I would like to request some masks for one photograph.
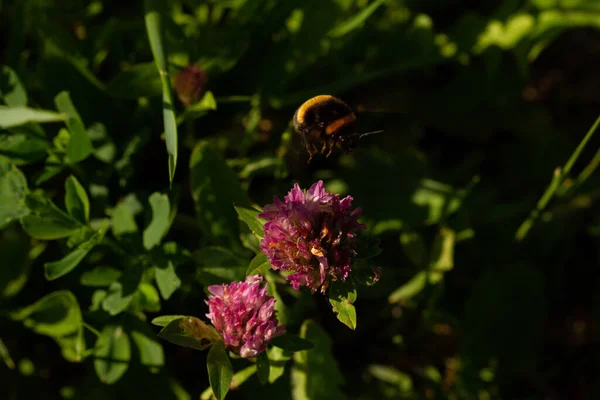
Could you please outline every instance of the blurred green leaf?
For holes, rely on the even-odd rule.
[[[239,387],[245,382],[253,375],[256,373],[256,363],[248,367],[241,370],[235,373],[232,378],[231,387]],[[205,390],[204,390],[200,396],[200,400],[214,400],[215,398],[212,391],[212,389],[210,386]]]
[[[96,287],[103,287],[108,286],[115,281],[122,275],[121,271],[115,268],[108,266],[100,266],[85,272],[81,275],[80,283],[85,286]]]
[[[271,340],[269,344],[276,347],[292,352],[302,351],[307,350],[314,348],[314,345],[310,341],[295,335],[289,334],[285,334],[275,338]]]
[[[444,217],[458,210],[462,204],[461,197],[465,194],[463,189],[456,190],[449,186],[433,180],[423,179],[421,184],[413,194],[412,199],[415,204],[428,208],[428,217],[425,221],[426,224],[433,224],[437,223]]]
[[[77,163],[87,158],[92,153],[93,149],[90,137],[76,109],[71,100],[68,92],[63,91],[56,96],[54,100],[56,107],[59,111],[67,116],[66,123],[71,136],[66,152],[67,157],[72,163]]]
[[[164,352],[161,343],[157,340],[155,332],[144,322],[136,318],[137,319],[131,319],[127,327],[131,337],[137,349],[140,356],[140,360],[141,364],[149,368],[153,371],[157,371],[157,368],[164,366]]]
[[[26,216],[21,219],[21,223],[26,232],[33,238],[47,240],[53,240],[67,237],[71,235],[81,228],[81,224],[60,209],[41,191],[37,191],[27,195],[26,199],[26,203],[32,214]]]
[[[82,329],[82,319],[80,307],[74,295],[69,291],[64,290],[54,292],[41,298],[33,304],[10,314],[10,316],[13,320],[22,321],[25,326],[30,329],[39,334],[51,337],[61,346],[63,356],[72,361],[80,361],[85,350],[85,342],[81,339]]]
[[[177,275],[175,271],[175,266],[171,261],[167,261],[156,266],[154,270],[155,270],[155,279],[159,290],[161,295],[165,300],[169,299],[174,292],[181,286],[181,279]]]
[[[300,330],[300,336],[314,344],[314,349],[302,351],[294,353],[294,367],[292,368],[291,379],[294,393],[297,398],[308,398],[317,400],[334,399],[345,399],[346,397],[340,389],[344,382],[343,376],[340,371],[332,353],[331,339],[326,335],[328,334],[312,321],[308,320],[303,323]]]
[[[187,317],[183,315],[164,315],[154,318],[151,322],[152,324],[163,327],[168,325],[171,321],[181,319]]]
[[[424,241],[422,237],[419,233],[413,232],[402,232],[400,236],[400,242],[403,249],[405,253],[413,264],[418,267],[424,266],[426,254],[426,249]]]
[[[162,91],[161,81],[155,63],[150,62],[133,65],[119,72],[116,76],[107,86],[107,91],[110,95],[121,98],[130,99],[135,99],[141,97],[150,97],[159,96]]]
[[[25,203],[25,197],[28,190],[27,182],[25,177],[21,171],[13,165],[6,159],[0,156],[0,229],[4,227],[14,220],[27,216],[30,212]]]
[[[85,190],[75,177],[72,175],[67,178],[65,185],[66,192],[65,193],[65,202],[66,208],[70,215],[85,225],[89,221],[90,208],[89,199]]]
[[[113,384],[119,380],[128,369],[131,356],[131,347],[129,338],[122,326],[112,325],[106,325],[102,331],[101,335],[96,342],[94,356],[94,365],[98,378],[105,384]]]
[[[118,280],[110,284],[107,295],[102,302],[102,309],[106,311],[111,315],[117,315],[126,309],[133,299],[134,295],[137,291],[142,275],[142,271],[140,265],[129,265]]]
[[[355,308],[353,304],[357,298],[357,294],[355,286],[352,280],[348,279],[344,282],[338,279],[338,280],[332,282],[329,291],[329,301],[332,306],[333,311],[336,313],[338,320],[353,330],[355,330],[357,325]]]
[[[42,110],[25,107],[12,107],[0,106],[0,129],[6,129],[22,125],[33,122],[42,123],[46,123],[64,121],[67,117],[66,115],[52,111]]]
[[[182,114],[177,118],[177,123],[178,125],[186,121],[191,121],[199,118],[205,115],[210,111],[213,111],[217,109],[217,103],[215,98],[211,91],[207,91],[199,101],[193,104],[186,108]]]
[[[397,289],[390,294],[388,298],[389,303],[399,303],[408,300],[422,291],[426,287],[427,283],[427,279],[428,271],[421,271],[416,274],[407,282]]]
[[[0,155],[7,157],[10,161],[16,165],[30,164],[41,160],[47,156],[47,151],[49,147],[49,142],[45,139],[43,131],[35,125],[32,124],[28,125],[24,125],[12,128],[6,134],[0,134]]]
[[[169,226],[170,203],[168,196],[158,193],[153,193],[149,199],[149,203],[152,209],[152,220],[143,233],[143,244],[147,251],[158,245],[167,231]]]
[[[368,366],[368,372],[377,379],[390,384],[397,386],[403,395],[407,396],[414,395],[413,390],[413,384],[411,376],[398,370],[396,368],[385,365],[372,364]]]
[[[267,256],[262,253],[258,253],[252,260],[246,272],[247,276],[258,274],[264,276],[266,272],[272,267],[267,259]]]
[[[138,292],[140,296],[140,304],[145,311],[154,312],[160,311],[161,307],[159,295],[155,287],[151,284],[141,282],[138,288]]]
[[[0,69],[0,97],[8,107],[20,107],[18,106],[26,107],[28,100],[26,91],[15,71],[7,66],[2,66]]]
[[[173,319],[159,332],[158,336],[172,343],[182,346],[198,350],[203,350],[218,342],[222,342],[221,337],[213,327],[206,324],[198,318],[185,316],[185,317]],[[161,320],[155,319],[154,324],[165,324],[167,316]]]
[[[224,344],[222,341],[218,341],[210,348],[207,358],[207,366],[210,384],[214,395],[217,400],[221,400],[224,399],[230,387],[231,382],[233,378],[233,369],[230,360],[226,353]]]
[[[269,359],[266,351],[261,353],[257,356],[256,367],[257,375],[261,384],[265,385],[269,381],[270,367]]]
[[[239,204],[235,204],[234,207],[238,214],[239,219],[247,224],[251,231],[260,239],[262,239],[264,235],[264,225],[267,221],[257,217],[262,211],[256,210],[255,208],[248,206]]]
[[[244,191],[237,180],[237,176],[229,167],[225,161],[207,141],[201,141],[194,149],[190,158],[190,180],[192,195],[196,204],[196,208],[200,221],[200,225],[204,232],[215,242],[219,244],[229,245],[239,242],[239,236],[238,219],[233,204],[238,203],[248,204],[249,202]]]
[[[166,144],[168,156],[169,174],[169,180],[171,184],[174,177],[177,162],[178,140],[177,125],[174,110],[167,62],[168,54],[163,44],[163,22],[162,18],[166,18],[168,14],[165,11],[165,3],[161,0],[145,0],[145,20],[147,33],[156,66],[161,80],[163,97],[163,115],[164,131],[166,138]]]
[[[94,247],[102,242],[108,225],[106,224],[88,240],[82,243],[74,250],[59,261],[49,262],[44,264],[45,276],[47,280],[54,280],[65,275],[74,269],[87,255]]]
[[[377,0],[367,6],[345,21],[338,25],[330,31],[328,32],[328,36],[335,38],[339,38],[363,26],[366,21],[379,7],[385,3],[385,0]]]
[[[111,221],[112,230],[113,234],[117,237],[128,234],[137,232],[138,228],[134,218],[134,215],[129,206],[126,203],[122,202],[117,204],[113,210]]]
[[[27,281],[31,267],[32,258],[38,255],[41,251],[37,250],[37,254],[30,254],[34,252],[30,247],[30,241],[29,237],[15,227],[10,227],[5,229],[0,230],[0,255],[3,260],[3,264],[11,267],[0,268],[0,299],[5,298],[9,298],[15,295],[20,291]]]
[[[270,362],[269,383],[273,383],[283,375],[285,371],[285,367],[288,361],[292,358],[293,354],[287,351],[277,347],[272,347],[267,349],[267,351]],[[235,381],[235,375],[234,377],[234,383]]]

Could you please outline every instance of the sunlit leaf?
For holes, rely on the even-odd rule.
[[[268,271],[271,267],[266,255],[261,252],[254,257],[249,266],[246,272],[247,277],[248,276],[257,274],[261,275],[265,275],[266,271]]]
[[[94,359],[94,366],[99,379],[106,384],[112,384],[118,381],[128,369],[131,356],[131,347],[129,338],[122,326],[106,325],[102,331],[101,335],[97,340],[95,347]]]
[[[213,327],[206,324],[200,319],[193,317],[174,318],[159,332],[158,336],[175,344],[186,347],[192,348],[198,350],[203,350],[217,342],[222,341],[218,333]],[[163,317],[163,320],[155,320],[154,324],[162,324],[166,322],[167,317]]]
[[[230,361],[226,353],[224,344],[222,341],[218,341],[210,348],[207,358],[207,366],[210,384],[214,395],[217,400],[223,400],[229,390],[233,375],[233,369]]]
[[[26,107],[12,107],[0,106],[0,129],[6,129],[26,124],[31,122],[44,123],[56,122],[63,121],[67,118],[64,114],[46,110],[35,109]]]
[[[259,219],[257,215],[262,212],[255,209],[255,208],[239,204],[235,204],[234,207],[238,214],[240,220],[246,223],[252,232],[260,239],[262,239],[264,235],[264,229],[263,227],[267,220]]]
[[[0,69],[0,96],[6,105],[13,107],[26,106],[28,100],[26,90],[14,70],[7,66],[2,66]]]
[[[340,280],[332,282],[329,291],[329,300],[333,310],[337,315],[338,320],[343,323],[351,329],[355,330],[357,322],[356,319],[356,311],[353,304],[357,298],[357,293],[353,283],[349,278],[344,282]]]
[[[65,202],[66,208],[70,215],[83,224],[87,223],[89,219],[90,209],[89,199],[85,190],[83,187],[73,175],[66,179],[65,188],[66,189],[65,196]]]
[[[169,299],[172,294],[181,286],[181,280],[176,274],[174,265],[170,260],[165,263],[155,267],[155,279],[159,290],[161,295],[165,300]]]
[[[52,240],[67,237],[71,235],[81,228],[81,224],[60,209],[41,191],[37,191],[29,194],[26,198],[26,206],[30,209],[31,213],[21,219],[21,223],[26,232],[32,237],[37,239]]]
[[[131,302],[138,288],[141,279],[142,271],[139,265],[129,265],[125,270],[119,279],[110,284],[107,295],[102,302],[102,309],[106,311],[111,315],[117,315],[127,308]]]
[[[300,336],[305,339],[313,343],[315,347],[310,350],[301,351],[294,354],[294,366],[292,370],[292,380],[293,390],[297,398],[323,399],[345,399],[346,397],[340,389],[344,382],[343,377],[333,356],[331,346],[331,340],[323,330],[312,321],[305,321],[302,325],[300,331]]]
[[[93,150],[91,139],[76,109],[71,100],[68,92],[63,91],[55,97],[55,104],[58,110],[67,116],[66,123],[71,136],[66,152],[66,154],[69,160],[74,163],[80,162],[89,156]]]
[[[171,184],[174,177],[177,162],[178,146],[178,136],[171,89],[171,83],[169,77],[167,60],[168,54],[163,44],[163,18],[167,18],[168,14],[164,11],[165,5],[161,0],[145,0],[145,20],[147,33],[156,66],[161,80],[163,105],[163,120],[166,145],[168,156],[169,178]]]
[[[25,203],[25,196],[28,191],[27,181],[23,173],[4,158],[0,157],[0,228],[3,228],[12,221],[16,220],[29,214],[29,210]]]
[[[80,280],[81,284],[85,286],[96,287],[103,287],[108,286],[115,281],[122,275],[122,271],[112,267],[106,266],[100,266],[88,271],[83,273]]]
[[[65,275],[74,269],[86,256],[95,246],[102,242],[108,225],[107,224],[97,232],[88,240],[82,243],[62,259],[57,261],[46,263],[44,265],[46,279],[53,280]]]
[[[152,209],[152,220],[143,233],[143,241],[144,247],[148,250],[159,244],[163,237],[166,233],[169,226],[170,203],[168,197],[159,193],[153,193],[149,199],[149,203]]]

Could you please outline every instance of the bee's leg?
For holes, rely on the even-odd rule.
[[[335,143],[335,139],[333,138],[329,138],[329,141],[328,139],[327,143],[329,147],[329,150],[326,156],[327,157],[329,157],[332,153],[334,149]]]

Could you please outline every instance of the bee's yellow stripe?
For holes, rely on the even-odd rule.
[[[346,125],[352,123],[356,120],[356,117],[354,113],[352,113],[336,120],[330,123],[326,128],[325,132],[328,136],[334,133],[341,128]]]
[[[297,111],[296,118],[298,122],[303,123],[305,115],[308,109],[317,104],[331,99],[336,99],[329,95],[319,95],[308,100],[299,107]]]

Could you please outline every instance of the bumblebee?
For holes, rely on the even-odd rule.
[[[360,134],[358,130],[358,125],[355,111],[341,100],[330,95],[319,95],[306,101],[296,110],[293,120],[294,128],[298,134],[302,136],[309,155],[308,163],[319,150],[329,158],[336,144],[345,152],[352,151],[363,136],[381,132],[377,131]]]

